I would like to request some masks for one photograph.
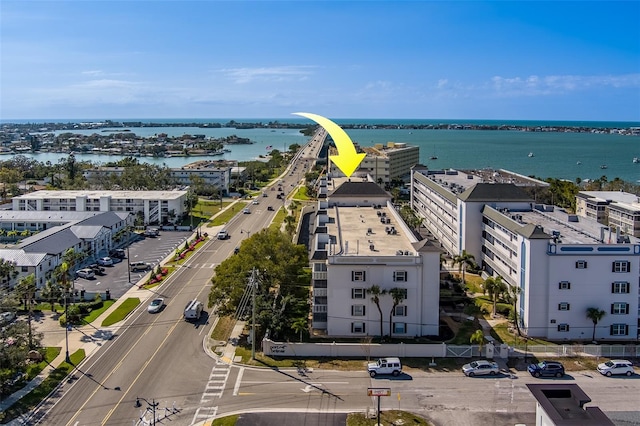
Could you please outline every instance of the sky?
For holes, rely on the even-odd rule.
[[[295,118],[294,112],[310,112],[332,118],[361,118],[640,121],[640,1],[324,1],[121,1],[0,1],[0,120],[25,119],[227,118]]]

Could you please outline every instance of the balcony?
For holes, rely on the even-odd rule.
[[[312,279],[315,280],[327,280],[327,272],[325,271],[321,271],[315,272],[315,270],[312,274]]]

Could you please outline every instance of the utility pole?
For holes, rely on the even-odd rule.
[[[251,273],[250,283],[252,290],[252,332],[251,330],[252,336],[252,353],[251,351],[252,360],[255,360],[255,352],[256,330],[255,316],[256,314],[256,291],[257,287],[256,276],[256,270],[254,266]]]
[[[130,237],[132,232],[131,227],[127,226],[127,258],[128,278],[128,282],[130,286],[131,284],[131,269],[130,260],[129,247],[131,243]]]

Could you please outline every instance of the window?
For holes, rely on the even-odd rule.
[[[405,334],[406,332],[406,323],[393,323],[394,333],[397,334]]]
[[[561,324],[557,325],[557,331],[560,332],[569,332],[570,326],[569,328],[569,324]]]
[[[630,262],[626,261],[614,261],[612,265],[612,272],[621,273],[631,272],[630,271]]]
[[[366,292],[364,288],[353,288],[352,291],[352,299],[365,299],[366,295]]]
[[[621,315],[622,314],[628,314],[629,312],[629,304],[627,303],[621,302],[618,302],[611,304],[611,314]]]
[[[351,329],[352,333],[365,333],[365,323],[363,322],[354,322],[352,323],[351,324]]]
[[[612,284],[612,288],[611,292],[614,293],[618,294],[629,293],[629,283],[627,282],[613,282]]]
[[[352,271],[352,281],[365,281],[365,271]]]
[[[21,272],[25,273],[28,272],[28,267],[26,266],[21,266]]]
[[[587,267],[587,262],[582,260],[578,261],[577,260],[575,266],[576,268],[577,269],[586,269]]]
[[[566,281],[562,281],[560,282],[559,283],[559,289],[563,290],[567,290],[571,288],[571,286],[570,282]]]
[[[615,336],[624,336],[628,335],[628,325],[626,324],[612,324],[610,327],[610,335]]]
[[[565,302],[563,302],[558,304],[558,310],[562,311],[566,311],[570,310],[570,304]]]
[[[403,305],[399,305],[395,307],[394,312],[394,316],[407,316],[407,307]]]
[[[394,271],[393,277],[393,281],[398,282],[406,282],[407,280],[407,271]]]
[[[351,308],[351,315],[354,316],[365,316],[365,305],[352,305]]]

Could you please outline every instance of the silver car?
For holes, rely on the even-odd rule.
[[[632,362],[625,360],[614,359],[598,365],[597,369],[601,374],[609,377],[613,375],[625,375],[630,376],[635,373]]]
[[[478,360],[464,365],[462,368],[463,373],[467,376],[472,377],[478,375],[495,375],[499,373],[500,369],[497,363],[486,360]]]

